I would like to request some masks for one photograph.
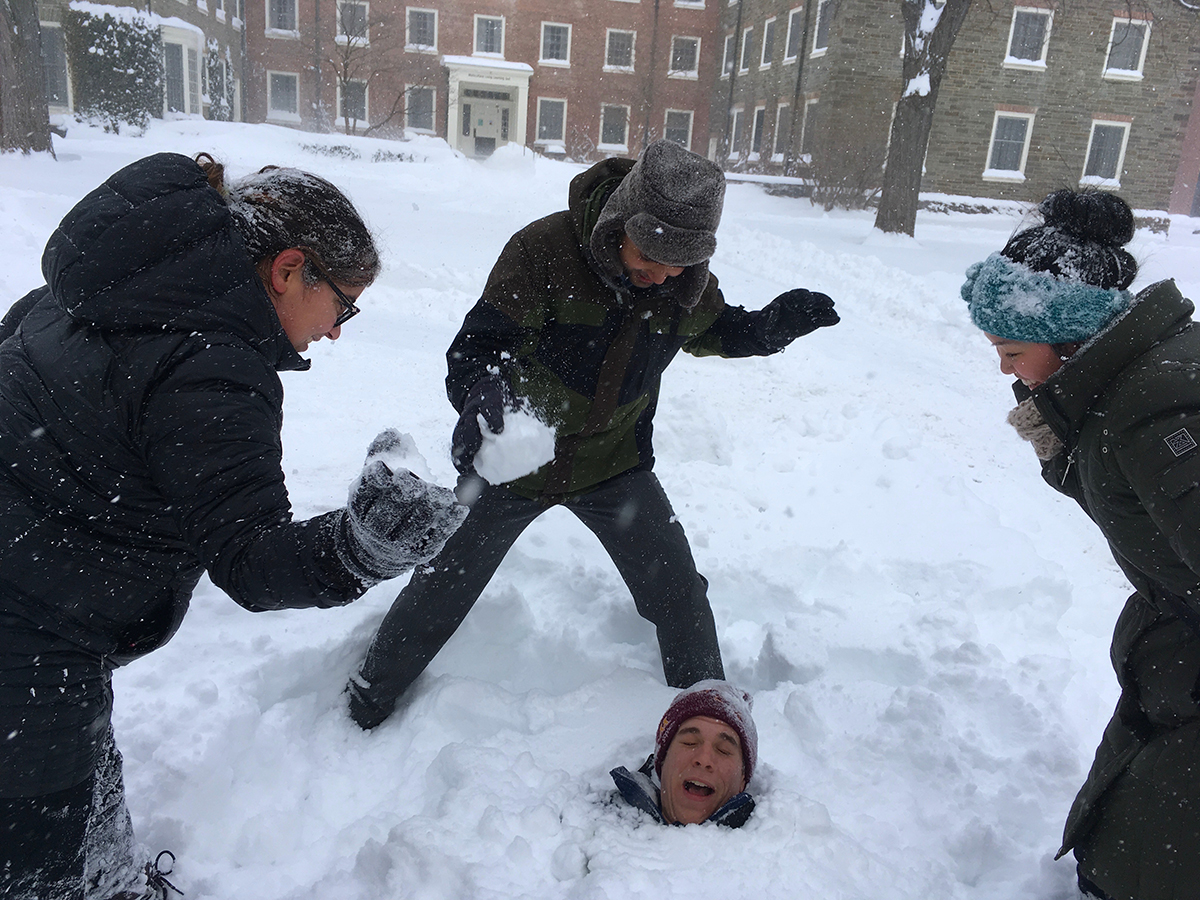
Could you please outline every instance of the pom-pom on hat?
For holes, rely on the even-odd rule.
[[[995,252],[985,260],[968,268],[960,294],[968,304],[972,320],[982,331],[1008,340],[1050,344],[1085,341],[1094,336],[1132,303],[1132,296],[1128,291],[1094,286],[1071,278],[1032,270]]]
[[[654,760],[655,771],[660,777],[667,751],[682,724],[693,717],[704,716],[724,722],[732,728],[740,740],[745,778],[748,783],[755,768],[757,756],[757,732],[751,713],[752,699],[749,694],[722,680],[702,680],[679,693],[664,714],[657,729]]]

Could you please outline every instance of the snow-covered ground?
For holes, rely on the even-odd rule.
[[[147,847],[177,852],[175,879],[191,900],[210,898],[750,898],[1073,898],[1073,862],[1052,862],[1063,820],[1117,694],[1106,651],[1112,624],[1128,590],[1098,533],[1074,506],[1041,484],[1034,456],[1003,421],[1012,399],[989,345],[969,324],[958,290],[966,266],[1002,246],[1022,215],[921,214],[915,240],[876,233],[870,214],[833,212],[731,184],[713,267],[730,302],[756,308],[795,285],[832,295],[844,320],[768,360],[678,359],[666,376],[656,425],[658,470],[708,579],[729,677],[754,692],[760,743],[756,814],[742,830],[657,827],[613,801],[608,769],[641,762],[672,691],[663,684],[656,643],[599,544],[570,514],[551,509],[522,537],[473,612],[392,719],[368,735],[348,721],[340,692],[401,582],[380,585],[347,609],[251,615],[203,581],[184,626],[169,646],[115,674],[115,723],[135,826]],[[297,517],[340,506],[372,436],[388,425],[412,435],[438,481],[454,482],[447,444],[456,417],[443,392],[444,352],[510,233],[564,204],[567,181],[582,167],[504,152],[483,164],[456,157],[438,140],[397,143],[187,120],[155,123],[144,137],[113,136],[72,124],[57,159],[0,156],[0,309],[40,283],[39,258],[48,234],[72,204],[121,165],[154,151],[214,152],[236,177],[269,162],[311,168],[343,187],[364,211],[386,250],[386,269],[339,342],[314,345],[312,371],[286,374],[285,466]],[[1176,217],[1168,235],[1139,233],[1132,248],[1144,266],[1135,288],[1172,275],[1190,297],[1200,296],[1200,221]]]

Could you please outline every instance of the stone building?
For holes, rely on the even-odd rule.
[[[548,154],[584,159],[605,155],[636,154],[649,139],[667,135],[690,147],[705,147],[708,136],[709,93],[715,57],[708,46],[720,0],[419,0],[419,7],[388,0],[267,0],[251,3],[247,12],[249,62],[246,119],[317,128],[331,124],[356,133],[398,134],[402,131],[443,135],[452,146],[472,156],[485,156],[508,141],[532,146]]]
[[[921,191],[964,196],[1032,201],[1059,187],[1092,187],[1117,190],[1136,208],[1188,212],[1192,208],[1200,162],[1200,133],[1185,142],[1200,68],[1200,18],[1176,0],[1133,0],[1117,4],[992,1],[974,3],[954,45],[941,86]],[[723,63],[710,114],[714,123],[710,152],[724,157],[730,167],[808,174],[823,184],[850,184],[866,190],[879,185],[894,105],[900,94],[903,34],[899,3],[880,0],[737,0],[721,10]]]

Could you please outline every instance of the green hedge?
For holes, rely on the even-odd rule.
[[[117,134],[123,124],[145,129],[151,116],[160,116],[163,102],[163,48],[159,28],[136,10],[121,9],[121,19],[107,13],[99,15],[75,9],[67,9],[63,21],[63,30],[73,83],[76,113],[81,119],[99,122],[107,130]]]

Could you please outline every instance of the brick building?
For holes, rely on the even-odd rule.
[[[999,199],[1036,200],[1060,186],[1117,189],[1135,208],[1191,210],[1200,164],[1200,133],[1185,142],[1200,68],[1200,22],[1195,12],[1172,0],[1135,0],[1127,4],[1022,2],[974,3],[955,43],[941,87],[926,162],[922,191]],[[823,181],[878,185],[901,79],[903,26],[898,3],[862,0],[741,0],[721,9],[723,63],[710,114],[714,125],[711,152],[735,168],[801,168]]]
[[[452,146],[472,156],[485,156],[504,143],[515,142],[574,158],[637,153],[647,140],[667,134],[689,147],[704,147],[708,137],[709,94],[715,56],[707,45],[715,26],[717,0],[419,0],[420,6],[385,0],[252,0],[247,10],[248,60],[246,119],[317,128],[332,124],[361,133],[395,134],[403,130],[444,136]]]

